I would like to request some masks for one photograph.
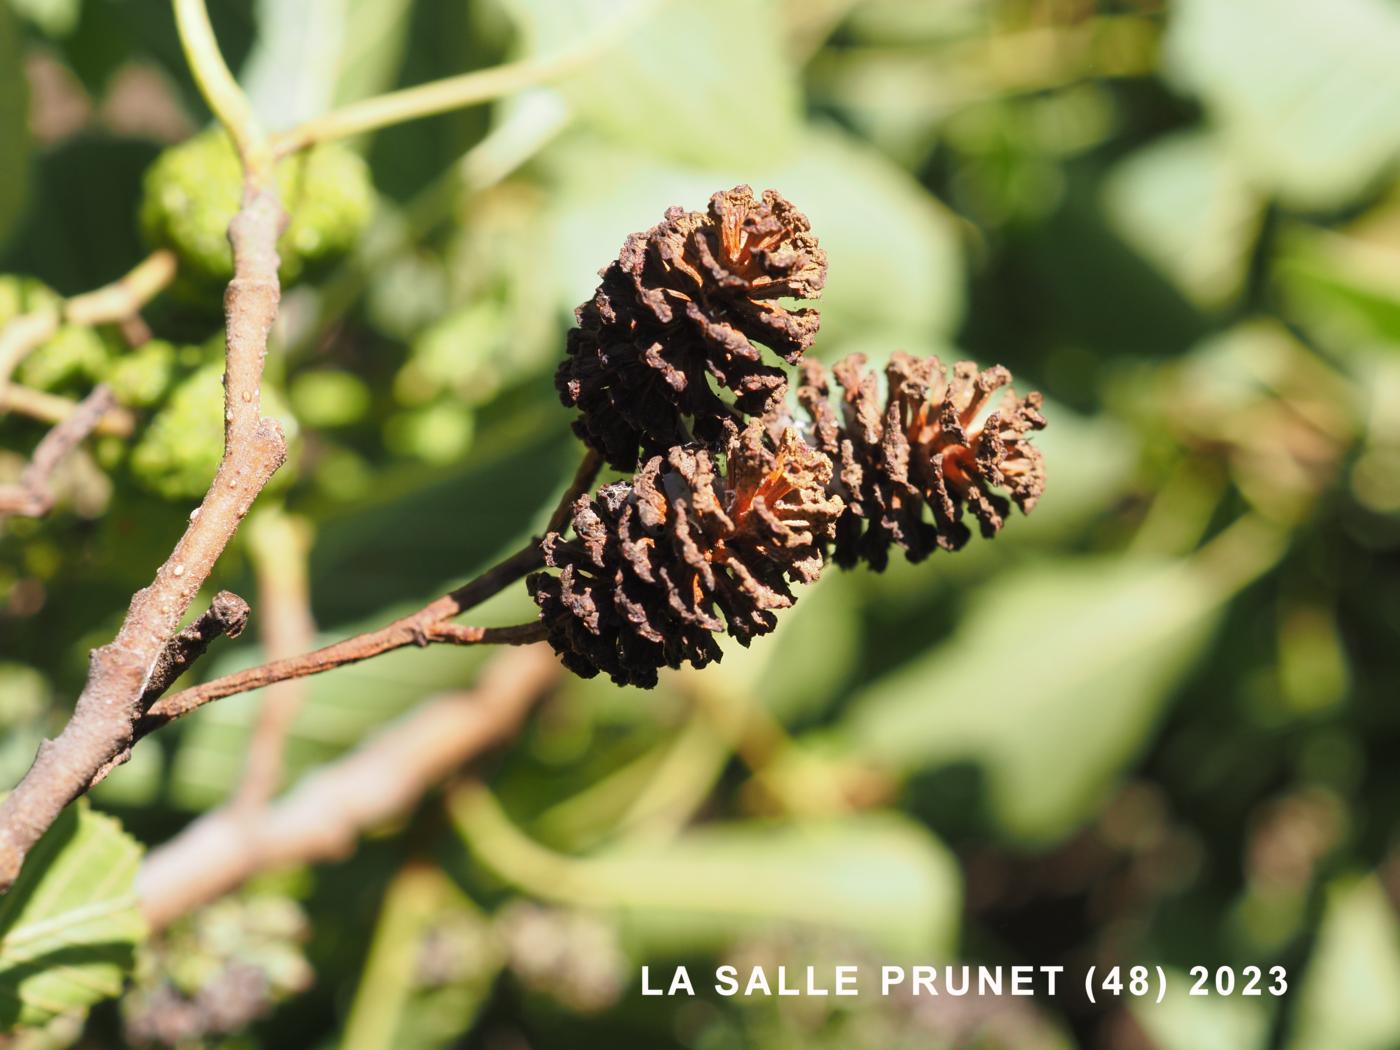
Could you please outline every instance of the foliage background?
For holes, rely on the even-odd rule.
[[[234,960],[261,971],[271,1012],[213,1046],[1086,1047],[1370,1050],[1400,1044],[1400,861],[1396,849],[1400,580],[1400,62],[1400,8],[1387,0],[786,0],[673,0],[598,62],[559,84],[494,105],[387,130],[362,143],[380,198],[374,225],[349,261],[287,293],[271,374],[298,422],[297,455],[269,502],[308,524],[312,613],[327,641],[380,622],[469,575],[538,527],[577,454],[549,380],[571,313],[626,234],[737,182],[777,187],[808,213],[832,261],[818,354],[916,352],[1002,363],[1048,398],[1049,491],[1040,508],[990,543],[875,575],[828,573],[765,643],[647,693],[569,680],[513,746],[481,769],[509,819],[449,820],[439,797],[340,864],[266,879],[141,950],[135,986],[87,1019],[88,1046],[131,1040],[171,983],[188,995]],[[208,120],[182,63],[167,5],[151,0],[8,0],[0,5],[0,271],[32,273],[67,295],[113,280],[143,256],[136,219],[142,172],[160,149]],[[128,598],[178,534],[189,501],[159,499],[101,442],[68,469],[54,516],[0,525],[0,770],[12,784],[79,691],[88,647],[110,637]],[[603,0],[231,0],[210,5],[225,53],[269,124],[283,127],[345,101],[570,43],[620,6]],[[1288,965],[1288,997],[1085,1003],[1073,987],[1055,1001],[641,999],[637,966],[907,958],[1067,965],[1161,963],[1178,977],[1191,965]],[[224,700],[145,743],[93,801],[153,845],[229,794],[240,772],[256,696]],[[479,653],[409,651],[316,679],[291,739],[291,777],[347,749],[431,691],[470,682]],[[604,856],[608,875],[583,900],[559,901],[548,873],[511,860],[520,833],[565,857]],[[146,313],[158,335],[196,346],[218,331],[209,307],[166,295]],[[0,470],[14,473],[43,428],[7,416]],[[257,601],[245,543],[226,555],[214,580]],[[200,667],[208,675],[259,659],[251,636]],[[17,1045],[67,1045],[79,1026],[63,1019]],[[490,606],[491,623],[527,618],[519,592]]]

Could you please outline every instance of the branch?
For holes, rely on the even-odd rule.
[[[275,157],[283,157],[314,145],[485,102],[564,77],[595,60],[660,5],[657,0],[637,0],[625,14],[612,19],[577,44],[557,54],[523,60],[407,88],[353,103],[273,136],[272,146]]]
[[[140,709],[147,709],[200,657],[206,652],[210,644],[219,637],[237,638],[245,629],[251,610],[246,601],[230,591],[219,591],[205,612],[166,643],[152,670],[150,679],[140,698]],[[130,758],[132,745],[128,745],[106,762],[94,775],[88,786],[88,791],[100,783],[114,770]]]
[[[154,252],[123,276],[103,287],[68,299],[58,306],[46,306],[13,319],[0,330],[0,411],[19,407],[11,402],[13,391],[10,381],[15,370],[26,357],[54,335],[63,323],[90,325],[126,322],[173,280],[177,266],[175,254],[166,248]]]
[[[234,889],[258,873],[276,867],[347,857],[363,833],[407,811],[430,789],[468,761],[514,736],[531,708],[558,678],[558,664],[540,649],[526,649],[505,654],[489,663],[474,690],[428,701],[357,750],[307,776],[278,801],[251,815],[228,806],[208,813],[148,855],[138,875],[137,889],[147,921],[157,928]]]
[[[211,25],[204,0],[173,0],[178,33],[187,63],[200,91],[211,111],[231,137],[250,181],[258,182],[269,172],[273,159],[267,139],[246,96],[237,83],[223,58]]]
[[[214,700],[284,681],[314,675],[411,645],[422,646],[434,643],[523,645],[544,639],[544,627],[537,622],[507,627],[482,627],[455,625],[447,621],[490,598],[543,563],[539,540],[533,539],[525,547],[474,580],[383,627],[357,635],[306,654],[235,672],[171,695],[156,703],[139,722],[136,732],[138,738]],[[584,458],[574,478],[550,518],[546,531],[560,530],[575,500],[590,488],[601,467],[601,457],[591,450]]]
[[[74,412],[48,432],[35,449],[17,484],[0,488],[0,518],[9,513],[38,518],[46,514],[53,506],[52,476],[59,465],[97,426],[114,402],[112,392],[104,385],[99,385],[77,407]]]
[[[47,392],[12,384],[0,395],[0,412],[11,410],[38,420],[54,424],[60,424],[77,412],[80,403],[68,398]],[[135,417],[125,408],[113,406],[106,411],[95,428],[95,433],[122,437],[129,437],[135,429]]]
[[[137,592],[113,641],[91,653],[88,679],[69,721],[56,739],[42,743],[31,769],[0,805],[0,892],[11,888],[29,851],[67,805],[83,793],[99,773],[130,749],[145,693],[163,652],[258,493],[286,458],[285,438],[277,422],[260,415],[260,386],[267,343],[279,301],[277,241],[287,219],[259,164],[258,133],[244,102],[240,108],[229,97],[239,92],[219,55],[201,0],[174,0],[183,44],[210,104],[241,148],[245,179],[242,207],[229,226],[235,273],[226,291],[225,449],[209,491],[191,516],[188,528],[149,586]]]

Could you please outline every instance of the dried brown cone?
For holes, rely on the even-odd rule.
[[[764,362],[760,344],[793,365],[811,344],[820,324],[815,308],[788,309],[778,303],[779,298],[814,299],[821,294],[828,264],[805,216],[774,190],[766,190],[759,201],[747,185],[713,195],[706,214],[671,207],[660,225],[628,237],[617,259],[599,272],[602,280],[593,298],[576,309],[577,327],[569,333],[566,357],[556,373],[556,384],[565,407],[580,409],[575,431],[619,470],[631,470],[640,461],[694,440],[718,450],[744,417],[762,415],[781,403],[787,391],[785,370]],[[711,380],[734,395],[731,403],[712,387]]]
[[[995,391],[1011,383],[1010,371],[1000,366],[981,371],[970,361],[955,364],[951,381],[937,357],[917,358],[900,351],[886,366],[887,393],[882,403],[877,373],[866,369],[863,355],[851,355],[832,368],[841,391],[839,416],[832,404],[827,369],[815,361],[804,362],[798,400],[812,420],[813,441],[836,465],[836,488],[847,504],[836,529],[833,559],[844,568],[864,561],[879,572],[887,565],[890,546],[902,547],[910,561],[920,561],[936,549],[959,550],[971,536],[963,511],[970,508],[984,537],[993,537],[1002,527],[1013,503],[1028,514],[1044,490],[1045,474],[1043,455],[1028,439],[1045,426],[1038,392],[1020,399],[1008,388],[997,409],[978,422]]]
[[[574,503],[571,539],[553,532],[544,539],[545,562],[558,572],[538,572],[527,580],[552,644],[567,667],[585,678],[606,672],[616,683],[652,687],[660,667],[704,666],[722,655],[713,633],[724,629],[743,644],[774,629],[777,612],[795,603],[791,583],[815,581],[843,503],[829,492],[832,470],[829,460],[788,429],[775,445],[756,422],[727,442],[724,474],[712,453],[695,446],[682,446],[650,459],[630,482],[613,483]]]

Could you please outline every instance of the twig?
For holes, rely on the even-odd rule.
[[[0,330],[0,412],[12,408],[20,410],[10,397],[14,391],[9,383],[14,371],[26,357],[54,335],[63,323],[90,325],[127,322],[174,279],[177,266],[175,254],[166,248],[154,252],[126,274],[106,286],[70,298],[58,306],[50,305],[14,318]]]
[[[220,591],[214,597],[208,609],[194,621],[168,641],[152,669],[150,679],[140,698],[140,709],[146,710],[205,652],[213,641],[219,637],[236,638],[245,630],[251,611],[247,601],[229,591]],[[131,748],[129,744],[102,766],[89,783],[88,790],[100,783],[114,770],[130,758]]]
[[[58,424],[71,417],[78,409],[80,403],[69,398],[30,388],[11,384],[0,396],[0,412],[11,410],[43,422]],[[95,433],[123,437],[130,436],[135,429],[135,419],[128,410],[115,406],[109,408],[101,418],[95,428]]]
[[[564,77],[595,60],[659,6],[658,0],[637,0],[626,13],[611,20],[574,46],[553,55],[528,59],[463,74],[381,95],[342,107],[272,137],[273,152],[280,158],[319,143],[343,138],[481,103]]]
[[[317,631],[311,615],[307,558],[311,547],[310,524],[276,509],[260,513],[250,525],[248,548],[255,574],[260,611],[260,631],[264,652],[275,660],[290,657],[309,649]],[[304,683],[288,680],[270,688],[262,699],[248,751],[248,759],[235,804],[251,808],[262,806],[275,794],[282,776],[285,738],[306,694]]]
[[[307,776],[281,799],[251,815],[228,806],[206,814],[145,858],[136,886],[147,921],[157,928],[232,890],[259,872],[280,866],[339,859],[349,855],[362,833],[405,812],[426,792],[472,758],[513,737],[531,708],[558,677],[558,664],[540,649],[507,652],[489,663],[474,690],[429,701],[355,751]]]
[[[17,484],[0,487],[0,516],[15,514],[33,517],[43,516],[52,508],[54,497],[51,484],[53,474],[61,462],[94,430],[113,403],[113,393],[104,385],[99,385],[81,402],[73,413],[52,428],[37,445]]]
[[[258,183],[266,175],[273,159],[267,138],[258,121],[246,96],[235,80],[222,55],[210,22],[204,0],[173,0],[178,34],[187,63],[203,97],[214,115],[227,131],[235,146],[249,181]]]
[[[537,622],[514,626],[490,628],[449,624],[449,620],[490,598],[543,563],[539,540],[532,539],[525,547],[474,580],[383,627],[341,641],[306,654],[235,672],[168,696],[153,706],[136,726],[137,738],[214,700],[288,680],[317,674],[411,645],[423,646],[431,643],[523,645],[544,639],[544,628]],[[560,529],[577,497],[589,489],[601,467],[601,458],[590,450],[548,522],[547,531]]]
[[[160,656],[259,492],[286,457],[285,439],[277,421],[261,416],[260,386],[267,343],[280,297],[276,243],[287,219],[259,164],[258,143],[261,136],[247,111],[229,99],[239,93],[218,52],[201,0],[174,0],[181,37],[199,83],[236,143],[245,148],[243,205],[228,227],[235,272],[226,292],[225,451],[210,488],[180,540],[149,586],[137,592],[113,641],[91,653],[88,679],[67,725],[56,739],[43,742],[28,773],[0,805],[0,891],[10,889],[28,852],[68,804],[83,793],[101,770],[130,748],[143,697]]]
[[[219,637],[234,639],[241,635],[252,613],[247,601],[232,592],[224,590],[217,593],[206,611],[167,643],[156,663],[141,698],[143,707],[149,707],[207,650],[212,641]]]

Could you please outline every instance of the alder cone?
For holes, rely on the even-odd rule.
[[[791,583],[815,581],[843,504],[830,493],[831,462],[789,429],[774,442],[757,421],[727,442],[723,474],[713,453],[697,446],[682,446],[648,460],[632,480],[603,486],[594,497],[581,496],[572,507],[572,539],[553,532],[542,541],[547,565],[559,572],[539,572],[527,580],[551,644],[568,668],[585,678],[605,671],[616,683],[652,687],[660,667],[704,666],[722,655],[713,633],[725,630],[743,644],[774,629],[777,612],[794,604]]]
[[[864,355],[852,355],[832,367],[840,392],[840,416],[833,407],[827,370],[816,361],[805,362],[797,398],[812,421],[812,440],[835,464],[837,489],[846,505],[835,531],[833,559],[847,569],[863,560],[879,572],[887,565],[891,546],[902,547],[910,561],[919,562],[936,549],[959,550],[972,534],[963,517],[970,509],[984,537],[992,537],[1004,526],[1012,502],[1029,514],[1045,487],[1043,454],[1030,442],[1031,433],[1045,426],[1038,392],[1020,399],[1008,388],[996,410],[977,422],[993,394],[1012,380],[1002,365],[981,371],[970,361],[955,364],[951,380],[937,357],[919,358],[900,352],[886,366],[887,394],[881,401],[877,373],[865,370]]]
[[[746,417],[759,416],[779,406],[787,391],[785,370],[763,362],[761,344],[792,365],[814,341],[820,318],[813,308],[788,309],[776,302],[781,298],[813,299],[821,295],[828,263],[804,215],[774,190],[766,190],[760,201],[746,185],[712,195],[706,214],[670,207],[660,225],[628,237],[617,259],[599,272],[602,280],[593,297],[576,310],[577,327],[569,333],[566,356],[555,377],[564,406],[580,410],[574,430],[619,470],[632,470],[638,462],[692,441],[719,449]],[[716,392],[710,380],[733,393],[732,404]]]

